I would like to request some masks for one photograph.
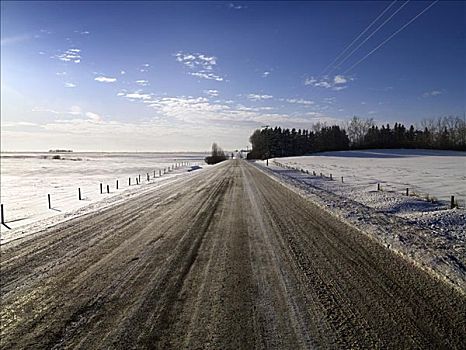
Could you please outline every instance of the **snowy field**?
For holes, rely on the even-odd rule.
[[[145,189],[150,185],[164,182],[187,173],[188,165],[168,172],[168,168],[176,163],[187,162],[191,164],[201,164],[206,154],[201,153],[18,153],[1,153],[1,202],[4,206],[5,220],[11,231],[2,225],[1,230],[3,243],[9,237],[29,233],[22,231],[32,229],[34,223],[55,217],[62,219],[69,217],[69,213],[84,207],[97,209],[101,206],[105,205]],[[51,195],[52,209],[48,209],[47,194]],[[136,186],[136,178],[141,174],[141,186]],[[78,188],[81,188],[82,200],[78,200]],[[103,184],[104,194],[100,193],[100,183]],[[116,191],[116,180],[119,180],[119,189]],[[110,188],[110,194],[107,194],[107,184]],[[159,176],[165,169],[168,173]],[[151,180],[147,182],[147,172]],[[60,159],[54,159],[53,156],[60,156]],[[128,185],[131,177],[131,186]]]
[[[270,159],[268,168],[263,161],[255,162],[279,181],[309,198],[326,210],[354,226],[394,251],[464,290],[466,289],[466,154],[461,152],[418,150],[372,150],[366,151],[327,152],[310,156]],[[450,209],[450,195],[454,195],[459,204],[459,208]],[[406,197],[406,188],[410,188],[410,195]],[[378,191],[377,184],[381,186]]]

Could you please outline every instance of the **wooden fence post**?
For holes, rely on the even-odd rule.
[[[159,177],[162,176],[161,171],[160,169],[159,172]]]
[[[148,183],[150,180],[149,173],[146,174],[147,178]]]
[[[4,209],[4,205],[2,203],[1,205],[1,224],[5,225]]]
[[[129,177],[128,185],[131,186],[131,178]]]
[[[79,187],[78,189],[78,200],[82,200],[81,194],[81,190]]]
[[[103,192],[103,186],[101,182],[100,184],[100,194],[104,193]]]
[[[455,202],[453,194],[451,197],[451,207],[450,205],[451,209],[453,209],[455,208]]]
[[[332,174],[330,174],[330,180],[333,180]]]
[[[141,181],[141,176],[139,173],[138,178],[138,183],[142,182]]]
[[[116,188],[118,191],[119,187],[119,180],[116,180]]]
[[[109,186],[110,185],[105,186],[107,187],[107,194],[109,194],[110,193]]]
[[[342,184],[344,181],[344,177],[342,175],[341,180]]]
[[[409,196],[409,188],[406,188],[406,196]]]
[[[377,186],[377,191],[380,191],[380,183],[378,183]]]
[[[51,202],[51,197],[49,193],[48,196],[48,208],[51,209],[52,209]]]

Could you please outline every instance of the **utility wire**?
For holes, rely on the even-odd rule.
[[[329,67],[330,68],[334,63],[336,63],[341,56],[358,40],[382,17],[396,2],[398,0],[395,0],[387,6],[377,17],[377,18],[370,23],[349,45],[347,45],[345,49],[328,65],[325,68],[322,72],[321,75],[325,74],[325,73]]]
[[[413,22],[424,13],[428,10],[440,0],[436,0],[429,5],[423,10],[404,25],[381,43],[366,55],[341,74],[344,74],[350,71],[366,59],[375,52],[396,35],[403,30],[409,25]]]
[[[363,41],[345,57],[338,65],[333,67],[329,72],[328,74],[329,74],[337,68],[339,67],[351,57],[358,49],[374,35],[389,21],[405,6],[411,1],[409,0],[404,3],[391,15],[378,27]]]

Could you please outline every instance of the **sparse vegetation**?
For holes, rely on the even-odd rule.
[[[205,162],[208,164],[216,164],[223,161],[227,159],[227,157],[222,149],[215,143],[212,144],[212,149],[211,156],[209,156],[205,158]]]

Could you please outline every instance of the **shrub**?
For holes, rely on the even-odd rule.
[[[205,162],[208,164],[216,164],[223,161],[227,159],[227,158],[223,150],[215,143],[213,143],[212,146],[212,151],[211,156],[209,156],[205,158]]]

